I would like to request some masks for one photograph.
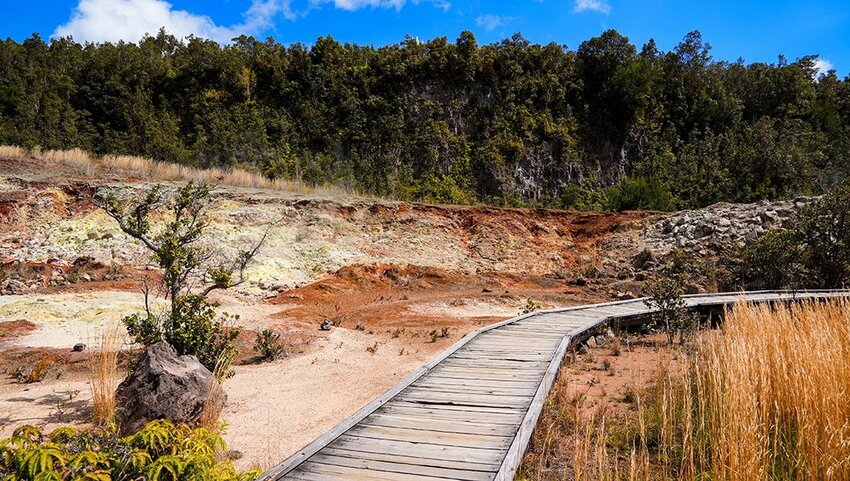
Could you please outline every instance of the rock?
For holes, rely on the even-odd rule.
[[[597,279],[603,277],[605,274],[603,270],[599,267],[595,266],[586,273],[586,277],[592,278],[593,279]]]
[[[635,274],[634,279],[637,281],[645,281],[647,277],[645,273],[643,272],[639,272]]]
[[[571,283],[576,286],[582,287],[587,285],[587,280],[583,277],[578,277],[578,278],[572,281]]]
[[[176,423],[197,424],[210,391],[225,395],[217,386],[218,382],[210,371],[200,363],[196,357],[188,355],[179,356],[171,345],[161,341],[146,348],[144,353],[128,376],[119,386],[116,393],[116,416],[120,426],[121,435],[127,435],[137,431],[148,422],[158,419],[167,419]]]
[[[320,328],[320,330],[325,331],[330,331],[333,326],[332,320],[326,319],[321,323]]]
[[[5,286],[3,290],[5,294],[9,294],[16,295],[23,294],[27,290],[27,286],[22,282],[16,279],[9,279],[5,284]]]
[[[73,352],[81,352],[85,350],[86,346],[86,344],[82,343],[78,343],[74,345],[72,349]]]
[[[591,336],[586,342],[586,346],[591,349],[593,349],[597,347],[597,342],[595,337]]]
[[[632,264],[635,268],[640,269],[644,268],[651,262],[655,261],[654,257],[651,251],[647,249],[645,249],[635,256],[632,260]]]

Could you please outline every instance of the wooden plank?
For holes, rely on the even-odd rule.
[[[530,402],[530,398],[523,396],[501,396],[485,394],[463,393],[425,392],[418,391],[408,392],[406,391],[398,396],[398,400],[430,405],[441,405],[445,404],[482,407],[526,408]]]
[[[479,407],[444,405],[427,405],[400,401],[383,406],[376,414],[415,416],[430,419],[452,421],[474,421],[479,423],[498,424],[506,424],[516,427],[524,414],[522,409],[516,408],[509,410],[493,411],[489,408]]]
[[[430,444],[450,446],[501,450],[507,449],[511,442],[513,436],[500,436],[483,434],[453,433],[423,429],[416,429],[396,427],[363,425],[362,422],[347,432],[348,435],[373,439],[412,442],[426,442]]]
[[[497,387],[490,387],[482,385],[476,385],[422,385],[412,386],[404,392],[426,395],[433,393],[464,394],[477,394],[497,396],[513,396],[526,398],[530,398],[535,388]]]
[[[469,358],[473,359],[480,358],[502,360],[511,360],[515,359],[522,360],[540,360],[541,358],[548,359],[554,350],[554,347],[548,351],[535,350],[513,350],[503,349],[499,350],[495,349],[466,349],[453,355],[451,359],[458,359]]]
[[[508,481],[512,480],[522,461],[523,456],[527,448],[549,392],[556,379],[563,358],[570,344],[570,338],[565,338],[554,354],[551,362],[530,404],[529,408],[505,457],[499,471],[494,479],[500,481]]]
[[[545,369],[546,362],[542,361],[517,361],[513,360],[481,359],[457,358],[452,357],[442,362],[447,366],[467,367],[490,368],[515,369],[522,371],[527,371],[532,372]]]
[[[429,375],[420,379],[448,377],[473,380],[480,379],[502,380],[506,381],[529,382],[539,380],[542,376],[544,370],[533,366],[526,368],[485,366],[455,363],[450,365],[448,364],[432,371]],[[468,362],[471,360],[462,360]]]
[[[499,468],[500,464],[496,462],[488,463],[476,463],[409,456],[383,452],[376,453],[351,449],[346,449],[327,447],[320,452],[323,454],[358,459],[380,461],[423,466],[443,467],[449,469],[456,469],[466,471],[490,471],[495,473]]]
[[[446,479],[452,479],[464,481],[490,481],[496,472],[482,471],[461,470],[450,468],[436,467],[411,464],[362,459],[320,453],[310,459],[311,462],[336,466],[343,466],[374,471],[378,471],[429,476]]]
[[[410,386],[445,386],[450,385],[469,386],[510,387],[517,388],[521,387],[533,390],[540,381],[537,379],[526,380],[508,379],[502,379],[458,378],[448,377],[436,375],[430,375],[422,378]]]
[[[309,460],[298,467],[298,475],[303,476],[317,475],[324,476],[333,476],[333,479],[357,479],[367,481],[431,481],[444,479],[431,476],[399,473],[395,473],[384,471],[373,471],[366,469],[355,468],[344,466],[336,466],[318,463]],[[298,478],[301,479],[315,479],[313,478]]]
[[[436,419],[424,419],[420,416],[411,415],[385,414],[374,413],[358,424],[366,426],[373,426],[396,427],[414,429],[427,429],[433,431],[456,433],[492,435],[497,436],[512,436],[515,431],[515,426],[508,424],[481,423],[471,419],[440,420]]]
[[[544,341],[556,339],[560,342],[561,335],[557,334],[533,333],[511,332],[507,330],[509,327],[513,327],[520,324],[513,324],[509,326],[505,326],[495,331],[491,331],[480,337],[480,340],[502,339],[505,340],[521,340],[525,341],[536,340]]]
[[[346,434],[341,436],[330,445],[334,448],[347,449],[377,453],[388,453],[405,456],[421,457],[435,459],[444,459],[450,461],[485,464],[494,462],[499,463],[507,450],[500,450],[440,445],[424,442],[396,441],[392,440],[365,438]]]
[[[486,338],[476,339],[466,345],[465,348],[487,348],[528,349],[546,349],[552,351],[560,341],[560,337],[554,337],[550,339],[519,340],[506,338],[504,339],[498,339]]]

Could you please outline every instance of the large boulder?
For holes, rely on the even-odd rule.
[[[135,432],[151,420],[164,419],[179,423],[197,424],[201,416],[206,402],[211,393],[218,397],[215,402],[220,404],[224,402],[224,395],[212,373],[198,361],[194,355],[178,355],[174,348],[163,340],[146,348],[144,353],[132,371],[119,386],[116,395],[116,414],[123,436]]]

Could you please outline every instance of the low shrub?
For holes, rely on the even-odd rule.
[[[15,430],[11,437],[0,441],[0,479],[11,481],[26,480],[59,480],[72,479],[126,481],[144,479],[151,481],[203,480],[246,481],[256,478],[260,473],[256,471],[238,473],[224,454],[226,447],[221,437],[203,428],[192,429],[186,425],[177,425],[165,420],[157,420],[149,423],[135,434],[121,438],[113,428],[96,428],[80,430],[70,427],[61,427],[48,434],[33,426],[24,426]]]
[[[645,210],[668,211],[673,210],[674,202],[670,193],[659,181],[649,178],[637,177],[639,178],[627,178],[609,190],[608,194],[609,208],[614,211],[635,210]]]
[[[281,335],[272,329],[264,329],[257,333],[253,349],[260,355],[263,360],[273,360],[283,356],[285,351],[283,345],[280,340]]]

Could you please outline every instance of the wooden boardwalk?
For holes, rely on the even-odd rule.
[[[380,397],[265,474],[262,480],[329,480],[346,479],[416,481],[435,480],[511,480],[519,466],[546,398],[567,350],[574,341],[610,321],[650,314],[642,299],[535,312],[474,331]],[[818,291],[783,293],[762,291],[758,292],[685,296],[686,303],[693,308],[718,308],[744,298],[751,302],[784,301],[849,295],[847,291]]]

